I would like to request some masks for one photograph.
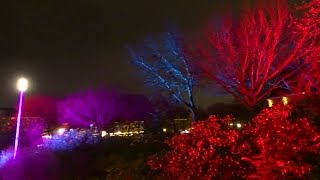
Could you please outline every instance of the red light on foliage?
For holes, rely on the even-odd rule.
[[[306,156],[319,157],[320,153],[320,135],[309,123],[307,119],[302,119],[292,120],[290,117],[291,106],[284,106],[276,105],[271,108],[267,108],[253,118],[251,122],[241,130],[237,131],[230,126],[231,121],[233,120],[230,116],[220,119],[215,116],[211,116],[208,120],[195,123],[189,134],[176,135],[166,143],[172,148],[163,156],[151,156],[148,165],[153,169],[161,170],[171,178],[194,179],[204,178],[205,179],[219,178],[226,179],[243,177],[241,178],[274,179],[284,179],[289,178],[289,175],[299,177],[311,171],[312,167],[310,161],[304,159]]]

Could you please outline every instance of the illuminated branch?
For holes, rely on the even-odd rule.
[[[204,59],[200,64],[201,69],[205,72],[208,77],[217,83],[241,102],[245,105],[250,108],[259,101],[264,98],[272,91],[280,86],[285,81],[292,81],[304,72],[308,71],[307,67],[311,65],[319,55],[320,50],[313,39],[316,37],[310,37],[309,31],[312,27],[307,26],[303,29],[298,27],[297,18],[292,17],[288,11],[287,2],[284,0],[278,0],[273,3],[261,3],[253,7],[245,7],[237,20],[224,18],[221,24],[215,24],[207,29],[206,37],[208,42],[208,46],[202,46],[201,51]],[[291,66],[295,68],[289,70]]]
[[[313,0],[296,7],[296,10],[302,12],[302,16],[297,17],[294,22],[300,31],[307,31],[308,33],[306,39],[308,40],[306,44],[306,50],[305,50],[308,54],[309,58],[313,58],[313,62],[309,64],[307,71],[300,75],[295,79],[289,85],[293,92],[297,94],[304,93],[309,94],[307,93],[312,93],[319,94],[320,92],[320,33],[320,0]]]
[[[146,85],[163,91],[170,95],[177,103],[185,105],[190,110],[193,120],[195,120],[196,106],[194,100],[194,87],[199,86],[199,78],[195,68],[191,65],[190,58],[187,57],[185,53],[184,44],[180,43],[177,35],[172,33],[164,33],[160,39],[152,38],[147,38],[145,42],[140,49],[136,48],[133,49],[129,48],[129,52],[135,65],[137,66],[139,70],[143,71]]]

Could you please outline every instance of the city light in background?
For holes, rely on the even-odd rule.
[[[238,127],[236,128],[241,128],[243,126],[239,123],[238,122],[236,126]]]

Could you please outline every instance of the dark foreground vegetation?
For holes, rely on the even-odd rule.
[[[54,152],[46,150],[34,149],[29,150],[25,149],[18,161],[6,166],[1,169],[1,174],[4,179],[67,179],[119,179],[147,179],[161,177],[158,173],[149,169],[146,164],[147,158],[151,155],[162,151],[165,146],[162,142],[164,137],[143,138],[127,137],[109,137],[98,144],[90,145],[83,145],[71,151],[58,152]]]

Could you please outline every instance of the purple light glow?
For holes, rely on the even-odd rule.
[[[71,126],[80,127],[78,126],[87,128],[90,124],[94,123],[95,126],[102,127],[107,125],[117,120],[133,121],[138,120],[144,120],[149,118],[149,113],[151,110],[150,105],[148,99],[142,96],[133,95],[127,94],[113,90],[101,88],[102,89],[94,89],[82,91],[66,97],[62,100],[57,103],[58,115],[58,120],[62,123],[67,123]]]
[[[9,149],[2,150],[0,153],[0,169],[6,165],[12,158],[13,157],[13,153],[12,148],[7,148]],[[0,176],[1,178],[1,174]]]
[[[23,93],[24,95],[23,91],[20,91],[19,109],[18,111],[17,122],[16,132],[15,141],[14,152],[13,159],[15,159],[17,154],[18,145],[19,141],[19,135],[21,120],[22,107],[23,99]]]

